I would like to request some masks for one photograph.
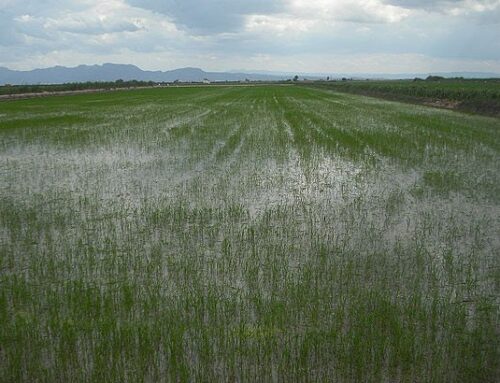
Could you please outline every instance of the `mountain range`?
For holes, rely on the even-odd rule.
[[[285,73],[266,71],[250,71],[246,73],[238,71],[224,72],[207,72],[197,68],[183,68],[167,71],[145,71],[134,65],[118,64],[108,64],[99,65],[82,65],[75,67],[65,67],[61,66],[25,71],[18,71],[0,67],[0,85],[9,84],[15,85],[34,84],[53,84],[83,82],[114,81],[121,79],[126,81],[130,80],[164,82],[200,82],[206,79],[213,82],[220,81],[274,81],[284,80],[292,78],[296,73]],[[424,78],[431,74],[446,77],[487,78],[500,77],[500,74],[476,72],[449,72],[451,73],[375,74],[339,74],[297,73],[300,78],[316,79],[329,77],[333,79],[344,77],[362,79],[396,79],[420,77]]]
[[[75,67],[71,67],[55,66],[55,67],[25,71],[11,70],[0,66],[0,84],[10,84],[14,85],[29,84],[52,84],[82,82],[109,81],[115,81],[121,79],[125,81],[134,80],[143,81],[166,82],[173,82],[177,80],[181,82],[200,82],[206,79],[212,81],[243,81],[247,79],[253,81],[276,81],[290,78],[282,75],[260,74],[232,73],[226,72],[206,72],[198,68],[183,68],[167,71],[145,71],[133,65],[115,64],[105,64],[101,65],[82,65]]]

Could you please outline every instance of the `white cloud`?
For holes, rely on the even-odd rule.
[[[308,32],[316,24],[314,20],[295,17],[287,15],[251,15],[246,17],[245,29],[247,32],[254,33],[272,33],[280,36]]]
[[[496,22],[500,24],[500,18],[498,18],[500,10],[500,0],[385,0],[385,3],[403,8],[410,9],[421,10],[432,13],[435,12],[455,17],[460,17],[471,16],[475,18],[488,18],[493,12],[497,17]]]
[[[382,3],[377,0],[339,0],[335,1],[321,0],[312,1],[308,0],[288,0],[281,13],[269,15],[255,14],[247,15],[244,30],[248,32],[263,33],[275,33],[279,35],[303,33],[319,28],[331,27],[337,24],[346,22],[358,24],[397,23],[409,16],[410,10]]]
[[[409,11],[403,8],[389,4],[386,4],[378,0],[335,0],[337,1],[321,0],[312,1],[304,0],[290,0],[289,7],[295,15],[302,15],[307,18],[325,21],[344,21],[362,23],[390,23],[399,22],[408,17]]]

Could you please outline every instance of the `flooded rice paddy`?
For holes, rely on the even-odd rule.
[[[500,120],[299,87],[266,86],[159,89],[6,102],[0,104],[0,381],[47,382],[168,382],[172,381],[279,382],[301,381],[370,382],[494,382],[500,378]]]

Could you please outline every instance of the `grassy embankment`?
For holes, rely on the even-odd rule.
[[[391,100],[422,104],[493,116],[500,117],[500,79],[473,80],[467,79],[443,79],[436,81],[389,80],[383,81],[340,81],[315,83],[314,86],[338,91],[383,98]]]

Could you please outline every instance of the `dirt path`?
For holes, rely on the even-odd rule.
[[[54,96],[62,96],[84,94],[97,93],[106,92],[119,91],[141,89],[148,89],[153,87],[135,87],[133,88],[122,88],[100,89],[86,89],[82,90],[60,91],[46,91],[44,92],[30,93],[10,94],[0,95],[0,101],[13,100],[27,99]]]

